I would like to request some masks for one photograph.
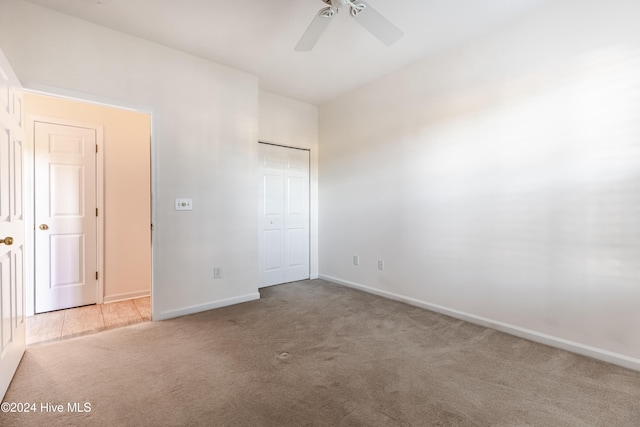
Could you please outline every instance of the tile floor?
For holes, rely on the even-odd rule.
[[[151,320],[150,309],[150,297],[144,297],[135,299],[104,304],[93,305],[39,314],[27,318],[26,331],[26,341],[27,345],[60,340],[67,338],[94,333],[110,329]]]

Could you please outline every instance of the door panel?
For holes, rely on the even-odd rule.
[[[0,237],[3,241],[0,245],[0,396],[4,396],[6,391],[24,352],[25,346],[25,316],[24,251],[25,233],[23,214],[23,155],[22,96],[19,83],[2,52],[0,50]]]
[[[284,174],[279,171],[274,171],[268,170],[264,172],[264,214],[268,216],[272,220],[279,220],[283,213],[283,207],[282,202],[284,195],[284,188],[283,184],[284,178]]]
[[[11,300],[12,283],[11,276],[11,252],[7,252],[0,256],[0,275],[1,279],[0,300],[0,309],[2,313],[1,347],[3,351],[8,347],[12,339],[13,321],[12,323]]]
[[[25,286],[21,286],[24,282],[24,248],[20,247],[13,250],[13,263],[11,267],[15,275],[15,277],[12,283],[14,290],[13,292],[15,312],[15,316],[13,316],[14,324],[14,331],[25,322],[25,299],[26,291]]]
[[[304,176],[289,176],[287,180],[288,186],[287,190],[288,192],[286,200],[288,209],[286,214],[306,217],[308,210],[308,198],[306,197],[307,189],[305,189],[306,180]]]
[[[24,148],[22,139],[15,139],[12,141],[13,149],[13,160],[12,167],[13,165],[12,181],[14,188],[13,196],[14,202],[12,205],[13,211],[12,213],[14,220],[23,221],[24,217],[23,194],[21,190],[23,187],[23,164]]]
[[[50,164],[49,181],[50,197],[49,201],[50,205],[49,210],[50,217],[54,218],[71,217],[82,217],[84,210],[84,169],[82,165]]]
[[[50,249],[49,247],[50,260],[51,280],[50,284],[51,288],[70,286],[82,286],[85,278],[84,265],[84,236],[81,234],[72,235],[69,234],[65,235],[56,235],[50,236]]]
[[[96,277],[97,263],[96,176],[96,130],[92,129],[52,123],[36,122],[34,126],[36,162],[35,171],[36,196],[35,200],[36,238],[35,262],[36,266],[36,313],[92,304],[97,302],[97,282]]]
[[[273,272],[280,273],[283,267],[282,239],[282,230],[265,230],[264,235],[265,262],[264,269],[265,272]],[[280,274],[278,274],[279,279],[284,277]]]
[[[264,262],[262,271],[268,283],[282,283],[284,280],[284,249],[282,245],[284,233],[284,207],[282,203],[284,195],[284,174],[281,169],[282,161],[278,156],[272,156],[269,158],[265,159],[265,164],[271,166],[265,167],[263,175],[263,211],[261,228],[262,238],[261,252],[264,253]]]
[[[309,151],[293,149],[265,144],[260,144],[262,175],[260,214],[260,274],[261,286],[269,286],[309,278]]]
[[[307,155],[302,159],[299,150],[295,150],[289,161],[289,167],[286,172],[287,178],[287,193],[285,197],[285,201],[287,208],[285,221],[286,221],[287,238],[285,242],[285,249],[287,254],[286,277],[287,282],[309,278],[309,188],[308,165],[308,152],[301,152]]]
[[[304,246],[306,239],[305,232],[307,231],[303,228],[293,229],[295,228],[290,228],[287,230],[288,234],[287,239],[288,259],[288,263],[287,267],[290,269],[303,267],[308,256]]]
[[[10,167],[11,157],[10,153],[9,130],[8,128],[4,128],[0,133],[0,222],[10,222],[10,202],[11,198],[10,185]]]

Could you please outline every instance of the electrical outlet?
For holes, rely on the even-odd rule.
[[[378,260],[378,270],[379,270],[383,271],[384,269],[384,261],[382,260]]]
[[[358,266],[359,264],[359,256],[355,255],[353,257],[353,264],[354,266]]]
[[[188,210],[192,210],[192,199],[184,199],[176,198],[175,201],[175,210],[178,211]]]
[[[214,267],[214,279],[218,279],[222,277],[221,267]]]

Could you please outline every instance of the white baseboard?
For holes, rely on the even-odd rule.
[[[522,338],[600,360],[640,372],[640,359],[633,358],[606,350],[574,342],[528,329],[482,317],[434,304],[360,284],[325,275],[320,275],[320,279],[338,284],[415,306],[499,331]]]
[[[143,291],[124,293],[111,295],[103,297],[103,303],[109,303],[127,300],[138,298],[146,297],[150,296],[150,292],[149,290]]]
[[[259,291],[254,293],[248,294],[226,299],[215,301],[200,305],[191,306],[175,310],[172,310],[160,313],[152,313],[152,320],[165,320],[173,318],[196,313],[224,307],[260,299]]]

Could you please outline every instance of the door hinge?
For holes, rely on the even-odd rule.
[[[99,276],[98,272],[96,271],[95,275],[95,279],[98,280]]]
[[[99,214],[98,213],[98,208],[96,208],[96,218]]]
[[[95,152],[98,153],[98,144],[96,144],[95,148]]]

